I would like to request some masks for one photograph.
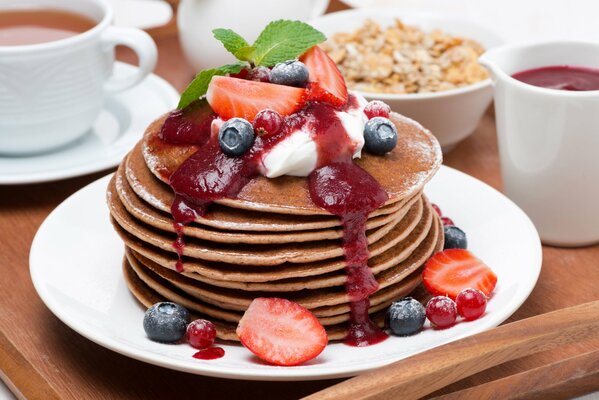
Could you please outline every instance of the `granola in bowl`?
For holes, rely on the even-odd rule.
[[[485,50],[481,44],[474,40],[446,33],[438,29],[428,32],[415,26],[405,24],[399,19],[395,19],[393,24],[383,27],[372,19],[366,19],[362,26],[350,33],[342,32],[331,35],[323,47],[338,65],[350,88],[362,92],[400,94],[427,93],[443,91],[458,88],[488,79],[488,73],[476,60]]]

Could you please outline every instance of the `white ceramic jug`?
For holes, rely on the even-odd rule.
[[[509,45],[490,50],[480,58],[481,64],[488,68],[493,79],[497,129],[501,166],[505,193],[527,213],[536,226],[544,243],[563,246],[581,246],[599,242],[599,90],[589,91],[570,91],[550,89],[529,85],[513,78],[514,73],[539,67],[564,65],[589,67],[599,69],[599,43],[571,41],[563,41],[521,45]]]
[[[192,0],[182,0],[179,6],[177,17],[180,39],[185,54],[188,60],[197,71],[229,63],[234,61],[234,57],[225,50],[221,43],[214,39],[211,31],[216,28],[230,28],[252,43],[264,27],[271,21],[279,19],[308,20],[323,14],[327,8],[329,0]]]

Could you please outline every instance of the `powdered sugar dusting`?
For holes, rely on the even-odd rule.
[[[156,208],[162,211],[170,212],[170,205],[165,204],[162,200],[154,196],[152,193],[148,192],[144,185],[129,171],[127,169],[126,174],[127,180],[132,189],[138,196],[151,205]]]

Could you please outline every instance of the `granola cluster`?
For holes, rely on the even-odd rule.
[[[417,93],[436,92],[464,86],[486,79],[488,75],[486,70],[476,60],[484,52],[484,48],[473,40],[449,35],[438,30],[425,32],[416,27],[404,25],[399,19],[394,24],[386,28],[369,19],[362,27],[352,33],[337,33],[324,43],[323,47],[338,65],[349,88],[365,92],[384,93]]]

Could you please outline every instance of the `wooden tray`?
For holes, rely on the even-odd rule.
[[[0,363],[3,367],[1,377],[21,398],[38,399],[199,399],[296,399],[324,388],[338,381],[293,382],[265,382],[231,381],[185,374],[142,363],[114,353],[83,338],[60,322],[43,304],[34,291],[28,272],[28,256],[31,242],[38,227],[51,210],[72,193],[108,172],[101,173],[56,183],[22,186],[0,186],[0,307]],[[543,248],[544,262],[538,285],[529,298],[510,320],[516,320],[594,300],[599,297],[599,246],[578,249]],[[501,189],[493,113],[489,111],[474,134],[446,156],[445,163],[476,177],[497,188]],[[438,392],[434,396],[480,385],[550,364],[563,359],[599,349],[599,338],[593,341],[571,345],[504,364],[466,379]],[[160,55],[157,72],[181,91],[195,74],[184,62],[176,37],[168,35],[158,39]],[[560,385],[553,385],[560,368],[553,368],[540,383],[539,398],[566,398],[599,389],[599,379],[583,374]],[[580,359],[573,364],[589,368],[598,366],[589,357]],[[120,58],[129,62],[135,62],[132,54],[122,51]],[[342,7],[337,3],[333,3],[334,8]]]

